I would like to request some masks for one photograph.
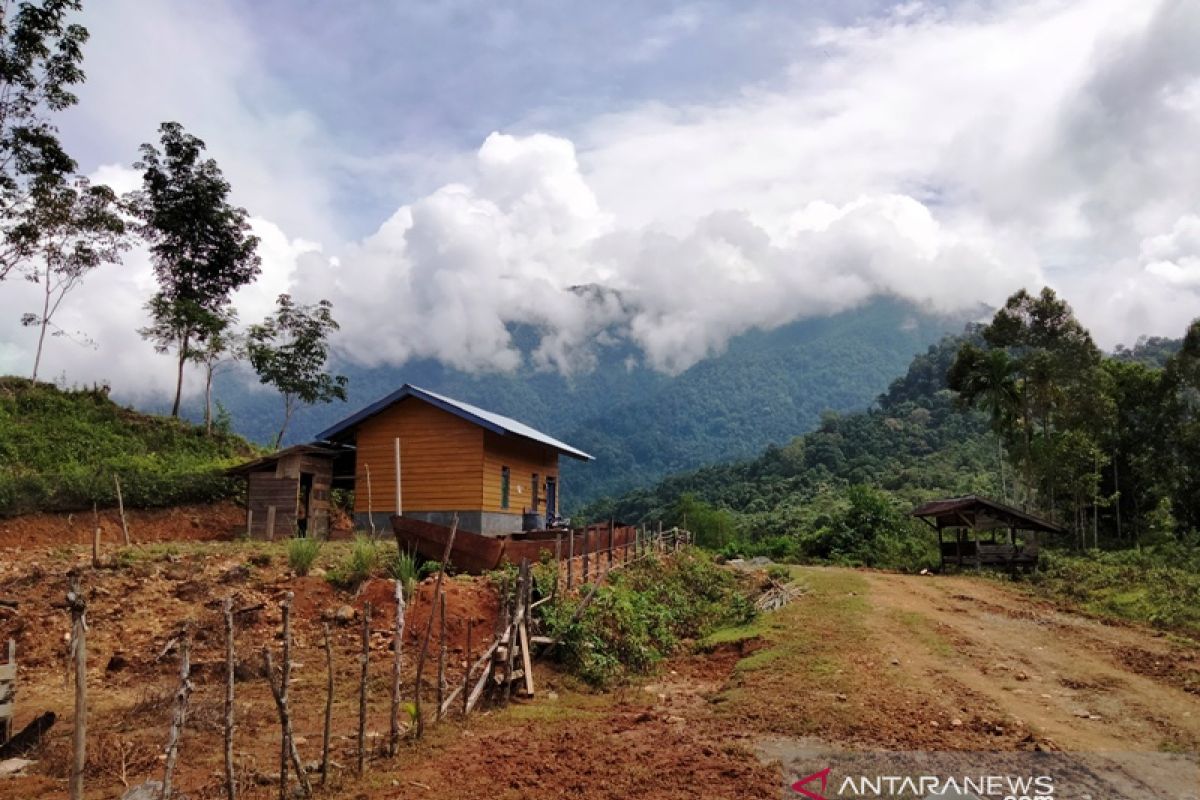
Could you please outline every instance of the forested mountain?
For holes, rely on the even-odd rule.
[[[913,360],[905,376],[893,383],[870,410],[845,416],[826,415],[817,429],[749,460],[714,466],[668,478],[656,485],[590,504],[582,513],[587,517],[686,524],[710,544],[783,556],[846,557],[871,563],[911,565],[929,557],[931,540],[905,513],[918,502],[936,496],[981,493],[1032,509],[1058,521],[1069,534],[1058,543],[1081,548],[1141,546],[1158,542],[1190,542],[1200,529],[1200,327],[1200,320],[1193,323],[1182,340],[1154,339],[1104,355],[1064,301],[1047,288],[1035,296],[1024,291],[1014,294],[988,325],[970,325],[962,335],[947,337]]]
[[[401,368],[364,369],[342,364],[338,370],[349,377],[349,401],[345,404],[322,405],[298,410],[289,439],[296,442],[408,382],[524,420],[597,456],[594,463],[564,462],[564,501],[568,507],[600,495],[650,483],[668,473],[751,455],[772,442],[783,442],[817,424],[823,411],[844,412],[867,407],[916,354],[949,330],[961,329],[965,319],[932,316],[896,300],[880,300],[863,308],[825,318],[802,321],[770,331],[755,331],[734,339],[725,352],[701,362],[677,376],[669,376],[641,365],[636,349],[620,339],[599,348],[596,368],[568,377],[553,372],[532,370],[510,374],[467,374],[431,361],[415,361]],[[268,441],[279,424],[279,396],[247,385],[249,376],[233,373],[218,382],[216,395],[236,431],[258,441]],[[528,352],[536,342],[535,331],[514,330],[514,338]]]

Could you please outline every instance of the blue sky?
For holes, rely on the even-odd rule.
[[[1146,334],[1179,335],[1200,309],[1200,7],[1189,0],[977,0],[973,2],[494,2],[372,3],[107,0],[86,5],[88,81],[60,128],[85,172],[125,190],[137,184],[131,162],[162,120],[177,120],[207,141],[262,238],[263,278],[235,298],[244,321],[259,319],[279,292],[332,300],[344,326],[336,344],[341,357],[371,366],[430,356],[462,369],[588,369],[594,339],[605,331],[628,338],[651,367],[674,373],[722,350],[733,335],[845,310],[886,294],[944,312],[998,303],[1020,287],[1056,286],[1106,347]],[[166,390],[171,378],[143,368],[154,353],[135,335],[152,282],[145,254],[134,250],[121,267],[95,274],[62,313],[65,328],[87,330],[100,352],[56,342],[46,363],[75,380],[111,380],[151,395]],[[32,343],[14,321],[32,298],[8,288],[0,299],[0,370],[22,373]],[[533,354],[518,353],[506,331],[513,322],[533,324],[543,335]],[[567,289],[594,283],[620,291],[578,294]]]

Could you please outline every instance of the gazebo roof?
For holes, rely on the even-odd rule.
[[[979,530],[1003,528],[1051,533],[1062,533],[1064,529],[1056,524],[1002,503],[974,495],[930,501],[921,505],[912,512],[912,516],[928,520],[933,519],[939,528],[954,527],[967,527]]]

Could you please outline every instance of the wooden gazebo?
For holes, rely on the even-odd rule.
[[[973,566],[977,568],[992,566],[1033,568],[1037,565],[1039,546],[1038,533],[1062,533],[1063,529],[1054,523],[1001,503],[973,495],[930,501],[913,510],[912,516],[922,520],[938,531],[941,565]],[[954,531],[953,541],[945,538],[945,531]],[[980,535],[990,531],[990,538],[986,540]]]

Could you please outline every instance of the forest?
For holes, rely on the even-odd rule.
[[[662,519],[673,525],[686,521],[709,544],[733,554],[764,553],[782,559],[827,559],[910,568],[930,567],[936,557],[929,532],[906,515],[919,502],[933,497],[977,493],[1004,500],[1056,520],[1070,532],[1053,546],[1077,551],[1116,550],[1161,545],[1192,545],[1198,532],[1200,492],[1195,465],[1200,462],[1200,321],[1194,322],[1178,341],[1154,337],[1104,355],[1064,301],[1048,288],[1036,294],[1016,292],[986,325],[975,325],[928,348],[867,412],[842,416],[828,413],[816,430],[764,451],[758,458],[701,469],[587,507],[586,516],[631,521]]]

